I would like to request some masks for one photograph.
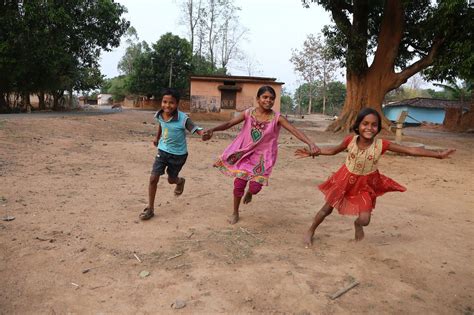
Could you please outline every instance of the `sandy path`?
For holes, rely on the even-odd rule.
[[[353,242],[353,218],[331,215],[316,233],[314,248],[306,249],[300,243],[314,213],[323,203],[322,195],[314,188],[341,165],[345,155],[299,160],[293,158],[295,140],[286,133],[282,135],[279,159],[270,183],[250,204],[242,207],[242,221],[235,226],[229,226],[225,220],[231,211],[232,181],[211,168],[213,160],[229,142],[230,133],[205,143],[192,136],[188,138],[190,156],[182,174],[187,180],[184,194],[180,198],[173,197],[173,188],[163,180],[159,185],[157,199],[157,216],[148,222],[138,221],[138,214],[145,206],[148,175],[154,158],[154,149],[150,144],[154,130],[151,112],[124,111],[113,115],[28,116],[0,118],[0,215],[7,210],[17,218],[11,222],[0,221],[0,314],[73,313],[278,313],[315,314],[384,313],[429,314],[472,314],[474,307],[474,190],[474,136],[411,131],[408,140],[440,147],[454,147],[459,150],[451,160],[439,160],[387,155],[381,160],[380,171],[407,186],[408,192],[387,194],[379,199],[364,241],[358,244]],[[320,132],[313,125],[305,123],[307,133],[319,143],[339,141],[343,136]],[[327,296],[354,280],[361,282],[358,286],[336,300],[330,300]],[[174,310],[170,306],[177,298],[186,301],[185,309]],[[145,270],[151,272],[147,278],[140,278],[139,273]]]

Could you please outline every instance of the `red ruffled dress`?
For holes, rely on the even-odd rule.
[[[396,191],[405,192],[406,188],[389,178],[379,173],[377,166],[379,159],[383,155],[390,145],[389,141],[381,139],[374,140],[371,146],[363,150],[358,148],[357,143],[358,136],[349,135],[344,139],[344,143],[347,147],[348,153],[345,163],[342,167],[318,187],[324,195],[326,202],[338,210],[340,214],[347,215],[358,215],[362,212],[370,212],[374,209],[377,197],[382,195],[387,192]]]

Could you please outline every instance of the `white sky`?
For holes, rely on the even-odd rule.
[[[316,34],[321,32],[323,26],[331,23],[330,13],[323,10],[320,6],[313,4],[307,9],[303,7],[300,0],[235,0],[236,5],[242,9],[239,13],[241,25],[248,29],[247,40],[242,42],[239,48],[255,62],[257,70],[252,74],[256,76],[274,77],[279,81],[285,83],[284,88],[293,93],[302,82],[298,77],[290,61],[292,49],[301,49],[308,34]],[[136,30],[140,41],[144,40],[150,45],[158,41],[162,34],[169,32],[188,39],[186,26],[180,24],[181,14],[179,6],[180,0],[115,0],[128,8],[128,12],[125,17]],[[124,53],[126,47],[124,41],[122,45],[110,52],[103,52],[101,59],[102,73],[110,78],[118,75],[117,65]],[[229,72],[233,75],[247,75],[246,71],[238,69],[239,61],[229,64]],[[337,79],[345,83],[345,69],[340,68],[336,75]],[[419,88],[434,88],[431,84],[421,80]]]
[[[246,42],[242,42],[241,49],[257,63],[258,72],[253,75],[272,77],[285,83],[284,87],[293,92],[300,83],[290,61],[292,48],[301,49],[308,34],[316,34],[320,32],[323,26],[330,23],[330,14],[317,5],[313,5],[308,9],[303,8],[300,0],[235,0],[236,5],[242,8],[239,14],[241,25],[249,30]],[[150,44],[155,43],[165,33],[170,32],[181,37],[188,38],[186,28],[178,23],[181,16],[178,0],[116,0],[127,8],[128,12],[125,16],[135,28],[140,41],[144,40]],[[103,52],[101,60],[102,72],[110,78],[118,75],[117,65],[124,53],[126,46],[124,44],[110,52]],[[235,64],[229,68],[232,75],[248,75],[244,71],[236,69]],[[342,79],[342,73],[337,76]],[[340,73],[344,72],[342,68]]]

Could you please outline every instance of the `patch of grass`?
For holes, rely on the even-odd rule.
[[[260,237],[249,231],[243,228],[236,228],[238,229],[229,230],[215,231],[210,233],[207,238],[207,242],[210,243],[208,247],[213,249],[207,253],[211,255],[211,256],[222,257],[230,263],[233,263],[238,260],[250,258],[254,254],[253,249],[264,242]]]

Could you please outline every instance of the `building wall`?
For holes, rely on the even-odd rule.
[[[99,94],[97,98],[98,102],[98,105],[108,105],[112,103],[112,95],[110,94]]]
[[[391,121],[396,121],[401,111],[408,111],[408,114],[417,120],[415,120],[407,116],[406,123],[417,124],[424,121],[427,122],[439,124],[443,124],[445,113],[444,109],[430,108],[426,108],[407,106],[398,106],[394,107],[384,107],[383,110],[384,115]]]
[[[241,87],[242,89],[236,93],[236,109],[221,109],[221,92],[218,88],[219,85],[224,85],[223,81],[213,81],[191,80],[191,99],[190,110],[194,119],[219,119],[226,120],[232,117],[237,112],[241,112],[248,108],[256,105],[255,101],[258,89],[263,85],[270,85],[276,90],[276,98],[273,110],[280,111],[281,84],[276,84],[269,82],[237,82],[236,85]]]

